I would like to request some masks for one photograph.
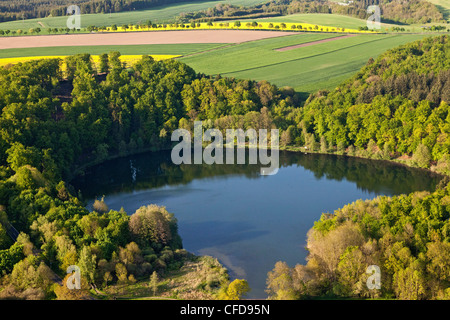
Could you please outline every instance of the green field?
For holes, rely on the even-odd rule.
[[[81,27],[84,28],[92,25],[97,26],[110,26],[114,24],[119,26],[123,24],[136,24],[150,20],[155,23],[161,23],[173,21],[173,19],[183,13],[198,11],[213,7],[220,3],[249,6],[266,2],[268,0],[223,0],[185,3],[174,4],[153,8],[148,10],[123,12],[108,14],[83,14],[81,17]],[[45,32],[47,28],[66,28],[67,17],[62,17],[49,17],[38,19],[31,19],[15,21],[0,23],[0,30],[16,30],[20,29],[25,30],[32,28],[40,27]]]
[[[317,40],[332,36],[324,34],[301,34],[279,38],[262,40],[225,47],[223,49],[215,50],[186,57],[179,59],[192,67],[198,72],[214,75],[219,74],[243,79],[266,80],[279,86],[290,86],[299,92],[310,93],[322,89],[332,89],[357,71],[367,62],[370,57],[374,58],[389,49],[424,37],[424,35],[358,35],[358,36],[291,50],[283,52],[278,52],[273,49]]]
[[[52,47],[30,48],[8,49],[0,50],[0,58],[22,57],[39,56],[48,56],[69,55],[83,53],[89,53],[93,55],[96,55],[113,51],[118,51],[125,55],[138,55],[142,54],[157,55],[187,55],[199,52],[203,52],[209,50],[226,46],[226,44],[153,44],[149,45],[125,45],[103,46],[84,46],[62,47]]]

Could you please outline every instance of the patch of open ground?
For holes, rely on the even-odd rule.
[[[263,39],[292,35],[292,32],[268,31],[238,30],[193,30],[191,31],[167,31],[145,32],[103,33],[53,35],[33,36],[11,37],[0,38],[0,49],[27,48],[67,46],[80,46],[105,45],[133,45],[156,44],[173,44],[196,43],[239,43]]]

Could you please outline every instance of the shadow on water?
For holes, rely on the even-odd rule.
[[[159,188],[163,186],[175,186],[186,185],[196,179],[214,178],[218,177],[223,178],[234,176],[243,176],[250,179],[264,178],[260,173],[260,165],[232,165],[228,164],[220,165],[173,165],[169,151],[153,152],[112,160],[96,166],[86,169],[84,175],[76,177],[72,182],[73,186],[82,193],[85,198],[89,199],[107,194],[111,194]],[[417,168],[412,168],[385,161],[378,161],[345,156],[314,154],[305,154],[298,152],[280,151],[280,167],[298,166],[312,172],[317,179],[323,179],[341,181],[346,180],[355,183],[360,190],[380,194],[394,195],[408,193],[421,190],[433,191],[442,177]]]

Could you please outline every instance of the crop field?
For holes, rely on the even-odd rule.
[[[279,86],[289,86],[300,92],[307,94],[322,89],[331,89],[356,72],[366,63],[370,57],[374,58],[389,49],[424,37],[424,35],[359,35],[282,52],[275,50],[280,48],[308,42],[318,41],[336,35],[324,34],[300,34],[281,38],[267,39],[229,46],[220,49],[179,58],[199,72],[212,75],[219,74],[223,76],[229,76],[243,79],[266,80]]]
[[[212,1],[179,3],[157,7],[148,10],[132,11],[115,13],[95,14],[82,14],[81,21],[81,27],[85,28],[92,25],[97,26],[110,26],[114,24],[119,26],[125,24],[137,24],[150,20],[154,23],[161,23],[170,22],[176,17],[183,13],[198,11],[213,7],[220,3],[224,3],[236,5],[244,5],[249,6],[266,2],[265,0],[218,0]],[[49,17],[37,19],[29,19],[21,21],[13,21],[0,23],[0,30],[19,30],[17,29],[27,30],[39,27],[46,33],[46,28],[66,28],[67,17],[62,16],[60,17]]]
[[[358,34],[351,37],[344,37],[338,33],[326,33],[304,32],[302,33],[289,33],[283,36],[240,43],[191,43],[169,44],[129,45],[107,45],[85,46],[69,46],[13,49],[0,50],[0,58],[19,58],[45,56],[65,56],[78,53],[88,53],[95,55],[112,51],[120,51],[124,56],[129,55],[139,56],[143,54],[169,56],[178,59],[192,67],[196,71],[201,73],[256,80],[266,80],[281,87],[288,86],[306,95],[314,91],[325,89],[331,89],[353,74],[371,58],[375,58],[380,54],[389,49],[421,38],[427,35],[419,34]],[[210,30],[215,34],[220,31]]]

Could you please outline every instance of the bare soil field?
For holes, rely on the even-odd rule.
[[[109,45],[129,45],[152,44],[173,44],[196,43],[239,43],[256,40],[270,38],[292,35],[292,32],[269,31],[237,30],[188,30],[184,31],[164,31],[107,33],[77,34],[53,35],[32,36],[0,37],[0,49],[26,48],[41,47],[70,46]]]
[[[281,52],[299,48],[306,47],[322,43],[338,40],[350,37],[357,36],[354,34],[348,34],[350,35],[341,36],[333,38],[326,39],[310,42],[297,45],[280,48],[275,50]]]

